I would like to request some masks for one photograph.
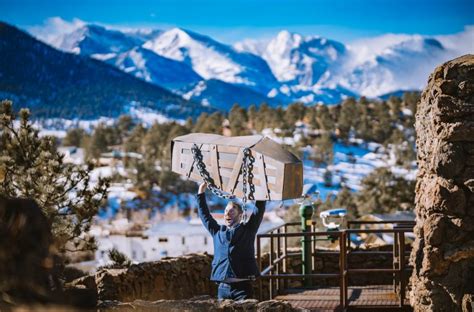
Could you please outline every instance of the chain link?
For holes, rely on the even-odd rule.
[[[215,185],[214,181],[207,170],[205,164],[203,160],[203,156],[199,148],[195,143],[191,149],[193,156],[193,158],[199,173],[203,179],[207,186],[211,191],[213,193],[217,196],[227,199],[234,199],[235,195],[225,192],[220,189]]]
[[[246,223],[247,219],[247,208],[246,204],[248,199],[247,196],[247,183],[250,189],[250,194],[249,198],[253,200],[253,196],[255,188],[252,182],[253,174],[252,172],[254,159],[250,152],[250,148],[245,148],[243,151],[244,156],[243,159],[242,178],[243,192],[243,196],[242,200],[243,204],[243,212],[242,223]]]
[[[253,176],[253,169],[254,157],[252,156],[249,148],[244,148],[243,152],[242,173],[243,196],[242,200],[243,206],[243,214],[241,222],[246,224],[247,220],[247,208],[246,206],[248,199],[254,199],[253,195],[255,191],[255,187],[252,182]],[[207,170],[205,164],[203,160],[203,156],[199,148],[195,143],[191,149],[193,156],[193,158],[199,173],[203,179],[209,189],[217,196],[227,199],[234,199],[236,196],[223,191],[215,185],[214,181]],[[248,197],[247,192],[247,184],[250,190]]]

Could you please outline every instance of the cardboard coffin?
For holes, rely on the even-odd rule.
[[[302,162],[293,154],[284,149],[281,145],[266,137],[259,135],[232,137],[228,137],[212,134],[194,133],[174,138],[172,142],[172,171],[177,173],[197,182],[203,181],[195,165],[191,149],[194,143],[200,148],[206,168],[218,188],[241,198],[243,197],[242,182],[242,165],[244,156],[243,151],[247,146],[250,150],[252,158],[252,178],[250,182],[254,185],[254,193],[249,192],[251,188],[247,187],[247,197],[252,200],[281,200],[301,197],[303,185],[303,169]]]

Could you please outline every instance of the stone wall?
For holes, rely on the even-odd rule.
[[[81,278],[72,282],[68,287],[95,289],[99,300],[117,300],[123,302],[130,302],[138,299],[151,301],[161,299],[186,299],[201,295],[210,295],[215,296],[216,292],[216,285],[209,280],[211,266],[212,256],[205,254],[191,254],[186,256],[171,258],[166,258],[159,261],[151,262],[146,262],[134,265],[128,268],[118,269],[104,269],[100,270],[94,275]]]
[[[52,301],[52,294],[50,283],[55,282],[54,257],[50,252],[53,243],[50,226],[46,217],[34,201],[25,199],[14,199],[4,198],[0,193],[0,311],[3,304],[35,302],[40,301]]]
[[[430,77],[417,108],[416,121],[418,160],[419,169],[416,190],[416,204],[417,224],[415,230],[416,239],[411,257],[411,261],[415,268],[411,281],[411,290],[410,299],[415,311],[471,311],[471,304],[474,292],[474,55],[466,55],[439,66]]]
[[[234,301],[230,300],[218,301],[214,299],[206,298],[196,298],[188,300],[160,300],[153,302],[138,300],[129,303],[111,302],[104,302],[100,304],[97,310],[98,312],[109,311],[119,311],[150,312],[181,312],[185,311],[202,312],[232,312],[236,311],[257,312],[287,312],[308,311],[304,309],[294,308],[288,303],[272,300],[259,302],[255,300]]]

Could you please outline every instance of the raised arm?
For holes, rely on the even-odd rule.
[[[251,214],[249,219],[246,225],[249,229],[254,231],[257,232],[260,225],[263,219],[264,213],[265,211],[266,201],[257,201],[256,204],[256,211],[255,211]]]
[[[206,187],[205,183],[204,183],[200,185],[199,190],[197,195],[198,207],[198,214],[203,224],[210,233],[212,235],[213,235],[218,232],[220,228],[217,222],[212,216],[210,212],[206,201],[205,192]]]

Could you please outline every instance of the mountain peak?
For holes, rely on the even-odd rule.
[[[273,41],[275,45],[282,47],[284,46],[288,47],[294,47],[300,45],[304,40],[303,36],[297,33],[293,33],[288,31],[289,30],[282,30],[277,34],[276,38],[272,40],[271,45]]]

